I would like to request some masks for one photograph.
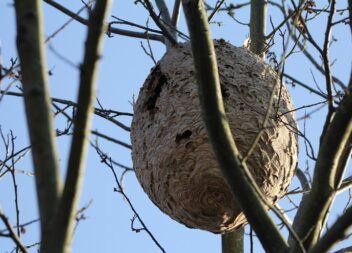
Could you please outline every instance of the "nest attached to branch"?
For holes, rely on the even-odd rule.
[[[244,225],[246,220],[221,171],[211,148],[201,114],[196,80],[190,43],[185,43],[169,50],[152,70],[140,91],[139,97],[134,107],[134,115],[131,134],[133,163],[138,180],[149,197],[160,209],[174,219],[189,227],[202,229],[216,233],[225,233]],[[237,48],[222,40],[215,40],[214,45],[216,50],[221,87],[226,113],[237,146],[243,157],[247,153],[258,133],[262,130],[261,136],[252,154],[247,160],[247,164],[258,185],[271,204],[284,195],[294,174],[297,161],[297,137],[295,130],[297,126],[294,116],[292,103],[285,85],[280,83],[276,73],[255,55],[244,48]],[[275,89],[272,108],[267,126],[263,129],[263,123],[273,89]]]

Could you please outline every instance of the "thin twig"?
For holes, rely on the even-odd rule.
[[[82,220],[86,220],[87,219],[87,215],[86,217],[85,213],[89,207],[90,207],[93,202],[91,199],[88,203],[78,210],[77,210],[75,219],[76,221],[73,231],[73,233],[74,235],[79,225]]]
[[[19,227],[21,230],[26,227],[35,223],[39,222],[41,220],[39,219],[35,219],[30,221],[29,221],[25,223],[20,224]],[[0,234],[7,233],[10,231],[6,228],[7,229],[0,230]],[[17,226],[12,227],[15,228],[17,228]]]
[[[56,31],[46,38],[45,43],[47,43],[52,39],[59,33],[69,25],[69,24],[75,19],[72,17],[66,21],[63,25],[56,30]],[[89,2],[79,9],[76,13],[77,16],[84,10],[88,8],[89,9],[92,5],[94,1],[95,0],[90,0]]]
[[[337,193],[338,194],[339,194],[352,187],[352,176],[349,177],[343,180],[340,187],[338,188]]]
[[[243,163],[246,163],[247,159],[250,157],[257,145],[262,135],[262,134],[266,128],[270,117],[273,101],[275,97],[277,89],[277,82],[275,82],[275,84],[272,88],[270,97],[267,104],[267,109],[263,120],[262,125],[258,133],[257,134],[248,150],[242,160]]]
[[[177,45],[177,41],[175,37],[171,34],[170,29],[167,28],[171,26],[165,27],[164,25],[161,21],[160,17],[155,13],[154,9],[149,0],[144,0],[144,5],[147,9],[148,10],[151,17],[155,23],[160,29],[163,33],[163,34],[166,38],[171,44],[172,45]]]
[[[296,112],[300,110],[305,109],[319,105],[325,105],[327,101],[325,100],[323,101],[321,101],[316,103],[304,105],[291,110],[286,111],[278,115],[277,116],[277,117],[281,117],[289,113]]]
[[[303,53],[313,65],[320,73],[324,74],[324,70],[321,66],[314,58],[309,52],[308,50],[304,50],[305,48],[305,46],[300,43],[297,38],[292,31],[291,27],[290,26],[287,21],[286,25],[289,32],[294,41],[297,41],[297,44],[302,51]],[[287,16],[287,15],[285,11],[284,5],[281,5],[274,1],[268,1],[268,3],[278,8],[282,13],[285,19]],[[334,76],[333,77],[333,81],[337,84],[343,89],[347,88],[346,87],[346,86],[341,80]]]
[[[127,25],[139,28],[145,30],[147,32],[151,32],[158,33],[162,34],[162,32],[158,30],[147,27],[149,26],[144,26],[128,21],[117,17],[113,15],[112,16],[113,18],[117,20],[118,21],[112,21],[109,23],[109,27],[110,26],[114,24],[120,24]]]
[[[88,20],[78,15],[56,2],[52,0],[44,0],[46,3],[65,14],[71,17],[80,23],[87,26],[88,24]],[[115,28],[112,27],[107,24],[105,28],[106,31],[108,35],[115,34],[131,37],[145,39],[147,39],[146,35],[147,34],[138,32],[127,30]],[[149,39],[152,40],[158,41],[164,43],[165,41],[164,36],[156,34],[149,34]]]
[[[328,22],[327,22],[323,49],[322,54],[325,73],[326,86],[328,103],[329,107],[328,108],[328,112],[323,129],[321,137],[321,142],[327,130],[335,111],[332,91],[333,83],[331,72],[329,56],[329,50],[330,40],[332,29],[332,20],[336,10],[336,0],[332,0],[331,3],[330,12],[328,18]]]
[[[97,136],[105,139],[109,141],[122,146],[129,149],[132,149],[132,146],[129,144],[123,142],[119,140],[113,138],[109,136],[98,132],[99,131],[93,130],[92,129],[91,133]]]
[[[130,128],[122,123],[113,118],[116,116],[133,116],[133,114],[132,113],[116,111],[117,110],[107,110],[98,108],[94,108],[94,114],[106,119],[111,122],[123,129],[130,132]],[[55,102],[75,107],[79,106],[78,105],[77,103],[69,100],[61,99],[52,97],[51,99],[54,103]],[[23,97],[24,94],[20,92],[12,92],[8,91],[0,90],[0,93],[3,94],[12,96]],[[114,114],[114,117],[108,115]]]
[[[294,85],[295,84],[296,84],[300,86],[317,95],[325,99],[327,99],[327,96],[324,94],[318,91],[304,83],[300,81],[294,77],[286,73],[283,73],[283,76],[292,81]]]
[[[128,197],[124,191],[115,171],[111,158],[104,154],[98,149],[96,149],[97,152],[101,159],[101,162],[107,166],[111,171],[113,174],[117,186],[114,190],[122,195],[127,202],[130,208],[142,226],[144,231],[145,231],[157,246],[163,253],[167,252],[165,250],[160,244],[148,228],[133,205],[131,201]]]
[[[10,223],[8,219],[3,212],[1,208],[0,209],[0,218],[3,222],[5,225],[7,229],[9,234],[8,235],[15,243],[17,246],[22,252],[23,253],[28,253],[27,249],[26,248],[21,241],[19,237],[18,237],[13,229],[13,227]]]
[[[131,145],[121,141],[113,138],[107,135],[100,133],[96,130],[91,130],[91,134],[97,136],[114,143],[122,146],[129,149],[133,149]],[[62,132],[61,131],[60,135],[65,135],[72,134],[68,132],[72,126],[73,122],[73,118],[69,115],[63,110],[62,110],[57,106],[53,103],[53,105],[58,111],[58,113],[60,113],[64,115],[67,119],[70,122],[68,127]]]
[[[12,131],[10,131],[11,143],[11,168],[10,172],[14,189],[14,195],[16,219],[16,230],[18,238],[20,238],[20,234],[21,235],[19,226],[20,222],[20,210],[19,205],[18,188],[17,181],[15,173],[15,155],[14,157],[15,149],[15,138]]]
[[[208,17],[208,22],[210,22],[217,12],[218,12],[222,5],[225,1],[226,0],[218,0],[216,3],[214,8],[211,13]]]

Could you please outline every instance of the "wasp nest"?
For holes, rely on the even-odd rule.
[[[217,233],[229,232],[245,224],[246,220],[236,200],[223,177],[213,153],[201,115],[195,73],[190,44],[186,43],[169,50],[152,70],[140,91],[139,97],[134,107],[134,115],[131,134],[132,146],[132,156],[137,177],[143,188],[153,202],[164,212],[173,218],[189,227],[198,228]],[[292,103],[285,85],[279,83],[276,73],[256,56],[244,48],[237,48],[221,40],[214,42],[217,58],[222,94],[227,115],[235,141],[240,152],[244,156],[261,130],[273,89],[275,89],[268,121],[252,154],[246,162],[261,190],[267,197],[268,201],[272,203],[284,195],[294,174],[297,160],[297,137],[294,131],[296,127]]]

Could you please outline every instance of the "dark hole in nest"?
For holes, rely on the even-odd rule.
[[[152,75],[152,79],[148,88],[148,98],[146,102],[145,101],[145,106],[147,110],[151,111],[156,108],[155,107],[157,100],[159,97],[163,87],[167,82],[167,78],[160,70],[158,65],[153,71]]]
[[[188,130],[184,131],[183,133],[179,134],[177,134],[175,140],[177,144],[181,141],[181,140],[190,138],[192,134],[192,131]]]
[[[228,89],[222,85],[221,86],[221,90],[222,96],[224,99],[229,97],[230,95],[230,93]]]

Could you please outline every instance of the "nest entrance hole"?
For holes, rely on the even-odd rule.
[[[148,98],[146,102],[145,103],[145,107],[148,111],[153,112],[154,112],[156,104],[164,85],[167,83],[167,78],[160,70],[159,66],[157,66],[153,71],[151,75],[152,75],[151,81],[150,81],[147,93]]]
[[[181,140],[189,139],[191,136],[192,135],[192,131],[191,130],[187,130],[182,133],[180,134],[177,134],[175,140],[176,144],[178,144],[182,141]]]

